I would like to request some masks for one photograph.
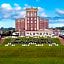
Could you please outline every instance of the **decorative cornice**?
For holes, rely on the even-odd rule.
[[[38,8],[34,8],[33,7],[29,8],[26,8],[26,11],[38,11]]]

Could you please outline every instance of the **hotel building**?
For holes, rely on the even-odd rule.
[[[44,18],[40,18],[38,15],[38,8],[34,8],[32,7],[30,8],[26,8],[26,14],[25,18],[16,19],[15,22],[15,29],[18,33],[19,31],[19,36],[45,36],[43,37],[48,36],[58,36],[58,31],[54,29],[49,29],[49,20]]]

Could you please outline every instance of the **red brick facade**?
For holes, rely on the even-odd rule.
[[[27,30],[30,31],[36,31],[37,29],[37,17],[28,17],[27,20]],[[35,20],[35,18],[36,18],[36,19]],[[29,20],[28,21],[28,19],[29,19]],[[35,30],[35,28],[36,28],[36,29]]]
[[[40,18],[39,21],[39,29],[48,29],[49,28],[48,24],[49,26],[48,22],[48,19]]]
[[[24,32],[25,28],[25,19],[21,18],[23,19],[17,19],[15,23],[15,28],[16,26],[15,30],[20,32],[21,33]],[[20,34],[20,35],[21,35],[22,34]]]

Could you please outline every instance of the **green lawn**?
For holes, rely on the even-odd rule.
[[[33,45],[33,46],[26,47],[22,47],[21,44],[16,44],[16,46],[14,47],[10,46],[6,47],[4,45],[9,42],[10,42],[11,38],[7,38],[9,39],[6,39],[2,45],[0,45],[0,64],[64,64],[64,45],[61,45],[59,40],[56,38],[52,38],[55,40],[53,41],[59,44],[59,46],[57,47],[54,46],[50,47],[49,48],[48,44],[44,44],[44,46],[42,47],[37,47]]]
[[[0,64],[64,64],[64,58],[60,58],[56,57],[57,58],[53,57],[48,57],[50,58],[1,58],[0,60]]]

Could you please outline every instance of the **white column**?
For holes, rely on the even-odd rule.
[[[37,17],[37,30],[39,30],[39,17]]]
[[[25,17],[25,30],[27,30],[27,17]]]

